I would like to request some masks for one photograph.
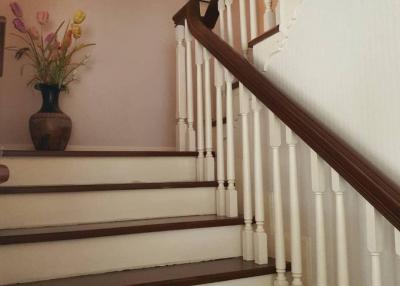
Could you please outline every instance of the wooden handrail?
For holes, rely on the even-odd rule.
[[[0,165],[0,184],[5,182],[8,181],[9,177],[9,170],[6,166],[2,165]]]
[[[6,18],[2,16],[0,16],[0,78],[3,74],[3,71],[4,55],[5,34],[6,26]]]
[[[400,188],[395,183],[338,136],[275,86],[260,72],[242,56],[209,29],[203,22],[200,12],[198,0],[190,0],[179,14],[187,20],[191,34],[226,68],[269,109],[286,125],[290,128],[322,158],[346,180],[359,193],[368,201],[400,231]],[[213,9],[217,9],[217,7],[209,5]]]

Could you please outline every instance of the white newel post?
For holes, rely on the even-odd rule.
[[[381,251],[379,248],[379,235],[382,230],[380,226],[380,223],[377,218],[377,214],[375,208],[366,201],[365,200],[366,223],[367,247],[371,257],[371,286],[382,286],[381,267],[380,257],[381,255]]]
[[[190,33],[187,22],[185,19],[185,31],[186,53],[186,69],[187,91],[187,122],[188,126],[187,133],[187,151],[195,151],[196,147],[194,126],[193,105],[193,82],[192,59],[192,36]]]
[[[250,154],[249,131],[249,114],[250,110],[249,93],[241,82],[239,85],[239,114],[241,118],[242,132],[242,182],[244,223],[245,223],[242,233],[243,259],[249,261],[254,259],[253,244],[253,232],[252,223],[253,217],[252,202],[251,185]],[[240,0],[240,19],[241,45],[244,56],[247,57],[248,44],[246,11],[245,0]]]
[[[299,205],[298,182],[298,176],[296,148],[298,141],[297,137],[290,128],[286,127],[286,140],[288,145],[289,151],[289,178],[290,200],[290,221],[291,243],[291,252],[292,274],[293,279],[292,284],[294,286],[299,286],[303,285],[302,280],[302,260],[301,237],[300,212]]]
[[[177,122],[176,129],[176,147],[177,151],[185,151],[187,146],[186,141],[187,124],[186,123],[187,118],[186,107],[186,52],[183,43],[185,36],[185,27],[182,25],[177,25],[175,29],[176,29],[176,38],[177,42],[176,55],[176,69],[177,73],[176,78],[176,92],[177,90],[176,115]]]
[[[266,31],[270,29],[276,25],[276,21],[274,13],[272,9],[272,1],[270,0],[264,0],[265,5],[264,20],[264,30]],[[283,2],[288,0],[281,0],[278,2]]]
[[[274,199],[273,203],[274,217],[275,252],[276,266],[277,276],[275,282],[275,286],[287,286],[288,282],[286,276],[286,264],[284,230],[283,212],[281,178],[280,165],[281,128],[281,124],[277,117],[269,110],[269,124],[270,144],[272,151],[272,161],[273,183],[273,189]]]
[[[203,55],[202,48],[199,42],[195,39],[195,47],[196,69],[196,73],[197,81],[196,79],[197,93],[197,149],[198,153],[197,164],[197,181],[203,181],[204,179],[204,128],[203,111],[203,88],[202,73]]]
[[[235,169],[234,146],[234,138],[233,115],[233,92],[232,87],[233,81],[233,77],[227,69],[225,69],[226,85],[226,112],[227,154],[227,176],[228,186],[226,192],[226,216],[231,217],[238,217],[238,211],[237,192],[235,184]],[[233,32],[232,9],[232,0],[226,0],[227,12],[228,41],[232,47],[233,45]]]
[[[337,286],[349,286],[349,277],[347,245],[346,220],[345,219],[344,192],[343,180],[335,170],[331,168],[331,177],[332,189],[335,194],[336,206],[336,238],[337,270]]]
[[[326,244],[325,224],[324,219],[324,211],[323,198],[325,191],[325,187],[324,180],[320,180],[323,175],[323,172],[321,168],[321,163],[319,157],[311,148],[310,152],[311,172],[311,180],[312,190],[314,194],[315,200],[315,226],[316,230],[315,233],[316,249],[315,247],[316,255],[316,285],[321,286],[328,286],[327,269]]]
[[[216,91],[216,126],[217,148],[216,146],[217,174],[218,187],[217,189],[216,194],[217,216],[225,216],[225,166],[224,143],[223,109],[222,96],[222,90],[224,82],[224,77],[222,65],[215,59],[214,62],[214,72],[215,80],[214,80]]]
[[[214,158],[212,152],[212,121],[211,90],[211,69],[210,62],[211,58],[210,54],[206,48],[203,48],[204,65],[205,89],[205,129],[206,133],[205,134],[206,144],[205,148],[206,152],[205,163],[205,179],[208,181],[215,181]]]

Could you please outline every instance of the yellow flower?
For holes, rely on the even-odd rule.
[[[76,24],[72,24],[71,31],[72,29],[72,34],[75,39],[79,39],[81,37],[82,33],[82,31],[80,25]]]
[[[86,18],[86,13],[81,10],[77,10],[74,15],[74,16],[73,20],[75,24],[81,24]]]

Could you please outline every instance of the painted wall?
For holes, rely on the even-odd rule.
[[[121,0],[117,1],[107,0],[92,1],[88,0],[38,0],[34,1],[20,0],[28,23],[35,23],[36,10],[50,10],[52,27],[56,26],[60,21],[70,16],[77,9],[84,9],[88,15],[87,21],[84,25],[84,41],[96,42],[97,46],[87,52],[91,57],[89,64],[79,72],[80,81],[72,86],[71,93],[63,96],[61,102],[62,109],[73,119],[73,131],[70,143],[74,148],[81,148],[107,146],[114,148],[153,149],[167,149],[175,147],[175,36],[171,17],[187,1],[183,0]],[[14,61],[12,53],[6,53],[4,77],[0,79],[0,145],[26,148],[31,146],[28,128],[29,117],[39,109],[41,102],[40,96],[25,85],[29,76],[28,71],[24,77],[20,77],[20,67],[22,63]],[[10,46],[21,43],[9,35],[14,30],[10,21],[12,17],[8,7],[9,1],[0,1],[0,10],[9,20],[7,31],[6,45]]]
[[[394,0],[374,1],[340,0],[336,1],[322,0],[304,0],[298,7],[296,20],[291,23],[287,40],[281,51],[273,56],[265,75],[272,80],[291,97],[338,134],[382,170],[396,182],[400,184],[399,144],[398,127],[400,115],[397,111],[400,101],[399,93],[400,49],[400,3]],[[371,285],[371,265],[366,242],[365,201],[349,185],[345,185],[345,199],[350,273],[351,277],[350,285]],[[311,190],[309,148],[301,141],[298,150],[299,184],[301,207],[304,266],[309,281],[304,285],[315,285],[315,233],[314,198]],[[378,243],[381,253],[383,285],[399,285],[400,277],[399,272],[400,262],[394,254],[394,238],[393,227],[380,215],[379,220],[382,226]],[[335,200],[330,185],[329,168],[325,164],[322,169],[326,179],[325,212],[329,275],[330,286],[337,284],[335,258]],[[268,222],[269,246],[273,253],[273,204],[271,158],[268,147],[264,149],[265,187],[268,200],[266,216]],[[281,161],[284,204],[285,234],[290,235],[288,176],[288,154],[287,145],[283,144],[281,150]],[[264,146],[268,146],[268,121],[264,110],[263,140]],[[289,243],[286,248],[290,251]],[[262,66],[267,62],[260,62]]]

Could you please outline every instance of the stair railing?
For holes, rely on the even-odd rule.
[[[214,60],[214,70],[216,137],[216,171],[218,186],[216,193],[217,215],[234,217],[241,213],[245,217],[242,238],[244,260],[253,260],[260,265],[268,262],[267,238],[264,225],[264,202],[262,152],[266,147],[261,144],[261,108],[268,108],[269,144],[272,163],[273,221],[275,248],[274,253],[277,273],[275,286],[289,285],[304,285],[304,280],[300,213],[297,156],[299,138],[310,147],[310,159],[311,187],[315,200],[315,247],[316,286],[328,286],[328,275],[324,201],[326,186],[321,178],[323,160],[330,166],[330,186],[335,196],[336,272],[337,285],[346,286],[350,284],[346,226],[346,211],[344,202],[345,182],[349,183],[366,201],[367,244],[371,260],[371,278],[373,286],[382,285],[380,253],[376,237],[379,231],[376,216],[380,212],[394,227],[395,254],[400,258],[400,188],[348,144],[276,87],[248,60],[248,30],[252,40],[258,33],[257,4],[256,0],[238,0],[240,16],[239,21],[234,21],[233,0],[211,0],[205,15],[201,17],[199,0],[190,0],[174,17],[178,37],[177,104],[178,150],[192,150],[194,145],[191,117],[185,118],[186,110],[194,110],[192,89],[196,86],[197,135],[198,167],[198,180],[212,179],[214,170],[211,162],[205,163],[204,152],[211,153],[212,133],[210,126],[210,89],[211,83],[210,62]],[[285,234],[280,152],[282,131],[284,131],[288,150],[289,212],[291,279],[287,277],[286,262]],[[235,137],[234,118],[234,94],[232,85],[236,78],[239,82],[238,106],[242,132]],[[270,0],[266,0],[263,18],[265,32],[275,27],[276,23]],[[243,196],[243,210],[239,212],[235,171],[237,165],[241,166],[241,192]],[[191,38],[195,40],[196,72],[196,83],[192,79]],[[234,22],[240,22],[240,53],[234,49],[235,38]],[[281,17],[279,30],[285,32],[288,26],[282,25],[286,16],[282,11],[290,0],[280,0]],[[239,144],[241,152],[240,161],[235,164],[235,152],[239,150],[234,146]],[[223,110],[225,106],[226,126],[223,125]],[[255,227],[251,226],[255,215]],[[219,26],[215,28],[219,17]],[[280,128],[283,122],[285,129]]]

